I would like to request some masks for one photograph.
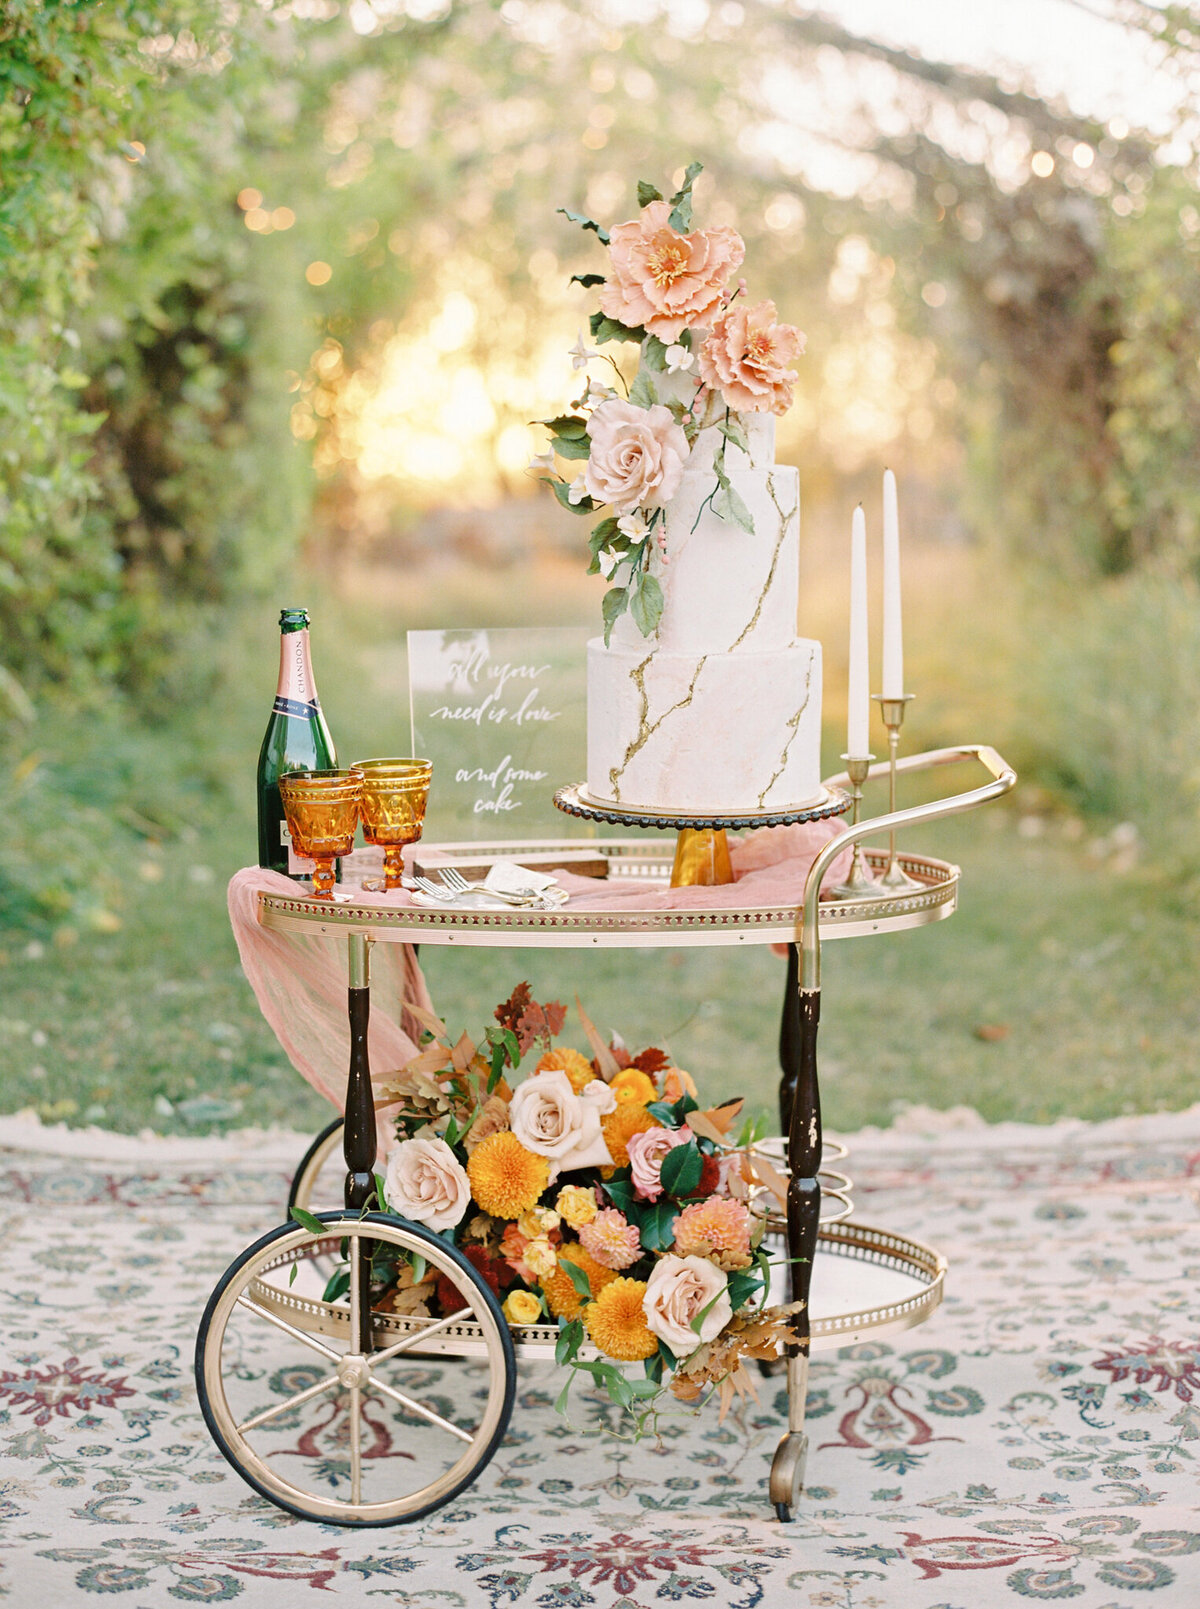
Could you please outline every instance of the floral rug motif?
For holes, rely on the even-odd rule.
[[[557,1382],[550,1367],[524,1367],[509,1437],[479,1481],[450,1506],[411,1526],[355,1532],[298,1520],[274,1508],[238,1480],[211,1443],[196,1404],[190,1363],[199,1313],[219,1273],[244,1246],[278,1221],[302,1135],[253,1144],[72,1141],[0,1119],[0,1598],[15,1609],[44,1609],[104,1595],[136,1609],[192,1602],[293,1608],[311,1593],[427,1609],[651,1609],[698,1602],[731,1609],[981,1609],[1074,1599],[1087,1609],[1192,1609],[1200,1590],[1200,1108],[1184,1114],[1099,1125],[851,1136],[857,1218],[934,1242],[951,1259],[945,1304],[923,1328],[814,1359],[810,1409],[809,1485],[790,1526],[773,1520],[764,1483],[786,1410],[780,1380],[760,1380],[760,1398],[718,1426],[715,1413],[670,1419],[662,1442],[632,1445],[594,1433],[613,1418],[610,1404],[581,1397],[569,1425],[553,1413]]]

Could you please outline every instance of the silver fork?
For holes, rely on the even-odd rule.
[[[478,891],[459,877],[458,882],[463,885],[457,888],[446,878],[444,869],[440,868],[444,880],[442,884],[438,884],[423,876],[414,876],[413,882],[420,891],[443,903],[454,903],[463,893]],[[488,888],[481,891],[505,904],[521,907],[528,907],[535,902],[528,897],[514,894],[498,893]]]
[[[455,894],[474,892],[538,908],[552,908],[555,902],[549,889],[543,892],[532,889],[526,891],[498,892],[486,883],[468,882],[457,869],[451,866],[438,867],[443,883]]]

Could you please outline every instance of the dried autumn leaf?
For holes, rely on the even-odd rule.
[[[602,1078],[607,1082],[611,1082],[621,1068],[611,1049],[606,1045],[594,1024],[583,1008],[577,994],[575,1001],[580,1020],[593,1051],[598,1069]]]
[[[786,1207],[787,1202],[788,1180],[767,1159],[760,1151],[753,1151],[750,1160],[758,1181],[769,1189],[782,1206]]]
[[[633,1058],[631,1064],[634,1068],[651,1075],[671,1065],[670,1060],[664,1052],[654,1047],[650,1047],[643,1051]]]
[[[688,1114],[687,1122],[693,1133],[705,1138],[722,1147],[727,1144],[724,1132],[712,1121],[712,1113],[695,1111]]]
[[[457,1071],[462,1072],[466,1071],[475,1055],[476,1047],[474,1043],[464,1031],[451,1054],[451,1064]]]

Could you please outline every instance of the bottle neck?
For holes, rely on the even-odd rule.
[[[320,706],[311,665],[308,629],[287,631],[281,635],[279,672],[275,708],[278,713],[306,716],[314,714]]]

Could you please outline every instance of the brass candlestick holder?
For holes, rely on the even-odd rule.
[[[860,844],[856,842],[853,847],[851,868],[847,880],[833,889],[833,897],[842,900],[849,900],[878,897],[879,887],[866,865]],[[842,758],[851,784],[851,826],[857,825],[862,797],[862,784],[866,780],[874,755],[855,757],[843,754]]]
[[[897,765],[900,731],[904,721],[906,705],[914,695],[887,696],[880,694],[871,696],[880,705],[883,721],[888,734],[889,756],[889,813],[896,812],[896,791]],[[889,836],[889,857],[887,867],[879,880],[879,886],[891,892],[909,891],[921,886],[903,871],[897,858],[896,836],[893,831]]]

